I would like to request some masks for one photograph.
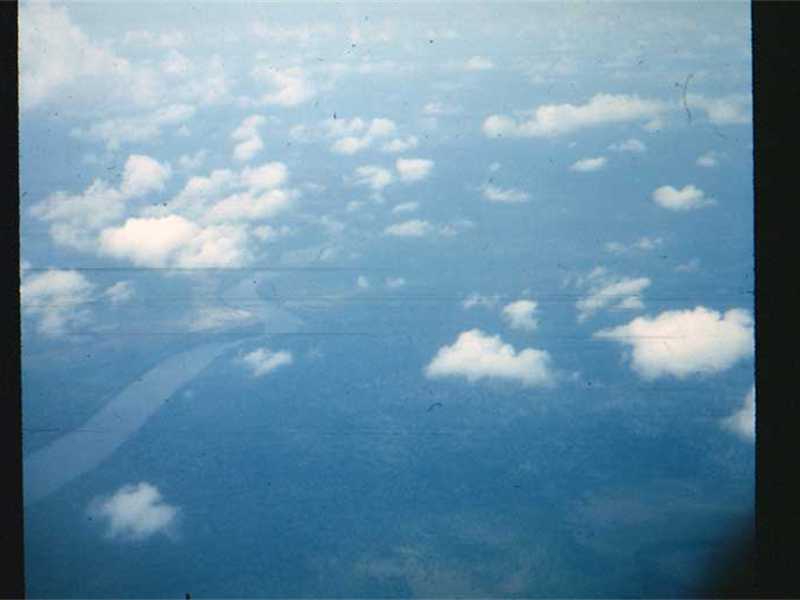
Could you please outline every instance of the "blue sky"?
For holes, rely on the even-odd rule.
[[[749,526],[753,491],[752,147],[749,4],[743,3],[66,3],[26,2],[20,6],[20,135],[24,453],[27,586],[36,597],[295,596],[385,597],[396,596],[690,596],[730,533]]]

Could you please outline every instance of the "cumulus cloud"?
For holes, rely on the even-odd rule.
[[[120,281],[111,286],[104,291],[104,295],[115,305],[124,303],[130,301],[133,297],[135,293],[134,287],[130,281]]]
[[[501,203],[520,203],[527,202],[529,198],[529,194],[523,191],[510,188],[506,189],[490,184],[486,184],[481,189],[483,197],[490,202]]]
[[[413,182],[421,180],[427,177],[433,169],[434,163],[432,160],[422,159],[417,158],[411,159],[405,159],[401,158],[396,161],[395,165],[401,180],[405,182]]]
[[[538,325],[538,321],[533,316],[537,308],[537,303],[533,301],[524,299],[510,303],[503,307],[502,312],[503,317],[513,329],[518,329],[528,331],[534,331]]]
[[[86,128],[75,127],[71,132],[72,136],[80,139],[103,142],[108,150],[115,150],[120,148],[123,144],[147,142],[160,138],[163,129],[171,126],[176,128],[188,122],[194,115],[196,111],[195,107],[187,104],[173,104],[143,114],[107,119],[97,122]]]
[[[25,276],[20,289],[20,305],[23,313],[38,318],[37,329],[44,336],[55,337],[64,335],[76,326],[84,324],[90,320],[90,312],[85,304],[92,300],[95,286],[76,270],[52,270]]]
[[[517,381],[527,386],[544,386],[552,384],[553,380],[550,355],[545,351],[531,348],[526,348],[518,352],[509,344],[504,343],[499,335],[491,336],[478,329],[474,329],[460,333],[454,344],[441,347],[425,369],[426,376],[430,378],[451,377],[465,377],[470,383],[486,378],[496,378]]]
[[[254,377],[261,377],[275,370],[279,367],[292,364],[293,360],[292,352],[282,351],[274,352],[267,348],[259,348],[241,357],[241,360],[245,366],[249,368]]]
[[[395,214],[406,212],[413,212],[417,210],[419,206],[419,202],[407,202],[396,205],[391,211]]]
[[[466,70],[474,71],[489,70],[494,68],[494,63],[489,59],[485,57],[479,56],[474,56],[467,60],[464,66]]]
[[[504,115],[491,115],[483,122],[483,133],[490,137],[553,137],[573,132],[581,129],[613,123],[623,123],[654,119],[666,110],[667,106],[659,101],[639,98],[635,95],[596,94],[584,105],[563,104],[557,105],[542,105],[530,112],[530,118],[520,121],[515,118]]]
[[[594,157],[592,158],[586,158],[577,161],[570,166],[570,170],[580,172],[592,172],[600,170],[604,168],[607,162],[606,157]]]
[[[370,286],[368,279],[368,278],[362,275],[359,275],[356,282],[358,288],[361,289],[368,289]]]
[[[349,120],[342,118],[323,121],[322,126],[328,137],[338,138],[330,148],[335,153],[351,155],[369,147],[377,140],[393,135],[396,131],[396,125],[392,120],[384,118],[375,118],[368,122],[358,116]],[[394,140],[395,146],[403,144],[402,140]]]
[[[241,124],[232,132],[231,137],[234,141],[238,142],[235,147],[233,155],[234,159],[241,162],[248,161],[263,148],[263,141],[259,133],[259,127],[265,124],[266,120],[262,115],[251,115],[243,120]]]
[[[712,168],[718,166],[718,154],[713,151],[709,151],[698,157],[696,161],[696,165],[701,167],[708,168]]]
[[[358,185],[363,185],[368,187],[374,191],[379,192],[394,181],[394,176],[390,171],[384,168],[371,165],[357,167],[355,171],[355,178],[354,182]]]
[[[608,149],[613,151],[620,152],[642,153],[646,152],[646,145],[638,139],[634,138],[629,138],[627,140],[609,145]]]
[[[634,250],[643,251],[650,251],[660,246],[663,242],[663,238],[651,238],[645,236],[628,245],[623,244],[619,242],[609,242],[605,244],[606,251],[615,254],[624,254]]]
[[[663,208],[674,211],[687,211],[713,205],[717,202],[712,198],[707,197],[702,190],[690,184],[678,189],[671,186],[663,186],[656,189],[652,195],[653,201]]]
[[[722,427],[734,433],[744,439],[751,442],[755,440],[755,426],[756,422],[755,405],[755,386],[752,386],[750,390],[745,396],[742,407],[731,415],[722,420]]]
[[[582,283],[588,284],[589,288],[587,295],[576,302],[579,322],[583,322],[600,310],[607,307],[619,310],[634,310],[643,308],[641,297],[642,292],[651,285],[651,279],[643,277],[635,278],[610,276],[604,268],[594,270]]]
[[[167,504],[162,498],[160,491],[150,483],[142,482],[135,485],[125,485],[109,497],[96,499],[89,505],[89,514],[105,521],[107,526],[106,536],[110,538],[135,541],[147,539],[158,533],[172,534],[179,511],[177,507]]]
[[[187,171],[194,171],[203,165],[208,153],[206,150],[200,150],[192,154],[185,154],[180,156],[178,160],[178,165],[183,169]]]
[[[384,144],[381,149],[384,153],[399,153],[416,148],[418,144],[418,138],[412,135],[405,138],[396,138]]]
[[[464,309],[470,309],[479,306],[491,309],[497,305],[500,299],[499,295],[487,296],[482,295],[476,292],[473,292],[461,302]]]
[[[96,246],[96,234],[101,228],[120,219],[125,213],[127,200],[161,190],[171,173],[169,165],[160,163],[149,157],[141,155],[132,155],[127,159],[119,188],[114,188],[104,181],[96,178],[82,194],[73,195],[60,191],[54,193],[32,207],[30,211],[33,216],[51,224],[49,229],[51,237],[57,244],[83,250],[93,250]]]
[[[308,80],[305,72],[299,67],[294,67],[283,69],[265,66],[257,66],[252,70],[251,75],[255,81],[266,84],[270,90],[261,97],[262,103],[284,106],[296,106],[309,100],[317,94],[313,86]]]
[[[435,228],[432,224],[424,220],[414,219],[392,225],[385,227],[384,234],[397,237],[422,237],[430,234],[434,232]]]
[[[728,369],[741,360],[751,356],[754,350],[753,321],[749,313],[742,309],[732,309],[722,313],[699,306],[692,310],[679,310],[662,312],[655,317],[639,317],[625,325],[596,332],[594,337],[615,341],[631,348],[631,366],[642,378],[650,380],[666,376],[673,376],[680,379],[699,374],[714,374]]]
[[[389,277],[385,279],[385,284],[388,288],[393,289],[397,289],[406,285],[406,281],[403,277]]]
[[[702,95],[690,94],[686,97],[687,105],[691,108],[697,108],[704,111],[709,121],[718,125],[741,124],[750,124],[752,115],[752,98],[748,95],[732,95],[716,98],[710,98]]]

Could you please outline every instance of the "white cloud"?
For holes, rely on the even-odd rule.
[[[142,155],[132,155],[127,159],[124,169],[120,191],[125,198],[132,198],[139,197],[151,192],[163,190],[165,182],[171,175],[171,169],[169,164],[162,164],[150,157]]]
[[[95,286],[76,270],[49,270],[24,277],[20,290],[20,302],[23,313],[38,317],[37,330],[45,336],[56,337],[66,334],[71,328],[87,323],[91,314],[85,305],[92,300]]]
[[[369,123],[359,117],[348,119],[330,119],[322,122],[322,127],[327,131],[326,136],[338,138],[331,147],[332,152],[350,155],[354,154],[371,146],[376,140],[393,135],[396,131],[396,125],[392,120],[384,118],[374,118]]]
[[[600,170],[605,167],[607,160],[605,157],[594,157],[592,158],[586,158],[577,161],[570,166],[570,170],[580,172],[592,172]]]
[[[610,306],[615,309],[622,310],[632,310],[642,308],[641,294],[651,283],[651,279],[642,277],[636,278],[608,276],[605,270],[595,270],[588,277],[590,288],[588,294],[576,302],[576,307],[578,311],[578,319],[581,323],[600,310]]]
[[[279,238],[290,234],[292,230],[289,226],[274,227],[269,225],[259,225],[261,226],[254,227],[252,231],[253,235],[262,242],[273,241]]]
[[[396,205],[392,210],[392,214],[397,214],[405,212],[413,212],[417,210],[419,206],[419,202],[406,202]]]
[[[441,347],[425,369],[426,376],[430,378],[449,377],[464,377],[471,383],[484,378],[497,378],[514,380],[529,386],[540,386],[552,384],[553,377],[550,366],[550,357],[547,352],[529,347],[518,352],[509,344],[504,343],[499,336],[491,336],[478,329],[472,329],[461,333],[452,345]]]
[[[484,296],[473,291],[462,303],[463,309],[470,309],[477,306],[480,306],[491,309],[497,305],[500,299],[499,295],[488,296]]]
[[[122,226],[103,229],[100,234],[100,253],[119,259],[126,259],[138,266],[154,268],[174,267],[187,269],[216,267],[239,266],[245,263],[248,257],[246,248],[247,236],[245,228],[228,225],[203,227],[178,215],[169,215],[164,217],[142,218],[129,218]]]
[[[612,340],[628,346],[632,349],[631,367],[642,377],[648,380],[666,376],[673,376],[682,379],[695,374],[712,374],[726,370],[739,361],[752,355],[754,350],[753,321],[749,313],[742,309],[732,309],[722,314],[699,305],[694,310],[680,310],[663,312],[655,317],[638,317],[626,325],[596,332],[594,337]]]
[[[364,185],[369,187],[374,191],[379,192],[385,187],[394,181],[394,177],[390,171],[381,167],[371,165],[356,167],[355,174],[355,183],[358,185]]]
[[[713,151],[709,151],[698,157],[696,161],[696,165],[707,168],[712,168],[718,166],[718,154]]]
[[[742,407],[737,411],[722,421],[722,427],[751,442],[755,440],[755,426],[756,422],[755,405],[755,386],[752,386],[750,390],[745,396]]]
[[[192,171],[197,169],[203,165],[208,153],[206,150],[200,150],[190,155],[189,154],[181,155],[178,160],[178,163],[181,168],[187,171]]]
[[[110,497],[96,499],[90,504],[89,511],[91,515],[106,521],[107,528],[106,536],[113,539],[134,540],[146,539],[160,532],[170,535],[175,525],[178,514],[177,508],[164,502],[158,488],[148,483],[142,482],[136,485],[125,485]]]
[[[646,251],[650,251],[660,246],[663,242],[662,238],[642,237],[629,245],[627,245],[617,242],[609,242],[605,244],[606,251],[615,254],[624,254],[633,250]]]
[[[448,116],[457,114],[462,110],[459,106],[447,105],[441,102],[429,102],[424,106],[422,111],[425,115],[434,117],[443,116]]]
[[[382,152],[389,153],[397,153],[404,152],[408,150],[416,148],[418,144],[418,138],[412,135],[403,139],[397,138],[385,143],[381,148]]]
[[[434,164],[433,160],[421,159],[405,159],[399,158],[395,164],[396,168],[402,181],[409,182],[419,181],[427,177],[433,168]]]
[[[291,352],[285,351],[274,352],[267,348],[259,348],[243,356],[241,360],[251,371],[254,377],[261,377],[273,371],[279,367],[292,364],[293,358]]]
[[[641,141],[635,138],[630,138],[626,140],[618,143],[611,144],[608,149],[613,151],[620,152],[645,153],[647,149],[645,144]]]
[[[529,194],[523,191],[510,188],[504,189],[490,184],[486,184],[481,189],[484,198],[491,202],[502,203],[520,203],[527,202],[529,198]]]
[[[362,275],[359,275],[356,283],[358,288],[361,289],[368,289],[370,286],[368,279],[368,278]]]
[[[131,155],[126,162],[119,190],[112,187],[106,182],[97,178],[82,194],[73,195],[60,191],[53,193],[30,209],[31,214],[40,220],[51,223],[49,231],[52,239],[59,245],[67,246],[81,250],[90,251],[96,249],[96,234],[101,228],[122,218],[126,210],[126,201],[162,189],[171,172],[169,165],[159,163],[152,158],[140,155]]]
[[[597,94],[584,105],[563,104],[559,105],[543,105],[533,110],[531,118],[521,122],[514,118],[503,115],[492,115],[483,122],[483,132],[490,137],[552,137],[569,133],[582,129],[612,123],[622,123],[652,119],[658,116],[667,108],[664,103],[654,100],[642,99],[637,96],[604,94]]]
[[[717,98],[709,98],[701,95],[689,94],[686,99],[689,108],[699,108],[705,112],[710,122],[720,125],[731,124],[747,124],[751,122],[752,100],[749,95],[733,95]]]
[[[288,178],[288,169],[284,163],[278,162],[268,162],[256,168],[246,167],[241,173],[241,183],[246,186],[252,192],[262,191],[280,186],[287,182]]]
[[[115,305],[127,302],[132,299],[135,293],[134,287],[130,281],[120,281],[111,286],[104,291],[104,295]]]
[[[75,128],[71,131],[71,135],[80,139],[103,142],[108,150],[116,150],[126,143],[138,143],[151,141],[160,137],[163,129],[170,126],[175,127],[184,124],[192,118],[196,111],[195,107],[187,104],[173,104],[147,113],[131,116],[108,119],[93,124],[87,129]]]
[[[263,141],[259,133],[259,128],[265,124],[266,120],[262,115],[251,115],[243,120],[241,124],[232,132],[231,139],[238,142],[235,147],[233,156],[235,160],[242,162],[250,160],[256,154],[263,149]]]
[[[698,270],[700,265],[700,261],[696,258],[692,258],[687,262],[679,265],[675,267],[675,270],[679,272],[694,272]]]
[[[489,170],[492,172],[496,172],[501,168],[501,164],[497,162],[494,162],[489,165]]]
[[[427,221],[414,219],[392,225],[385,227],[384,234],[397,237],[422,237],[433,233],[436,228]]]
[[[494,68],[494,63],[489,59],[485,57],[479,56],[474,56],[467,60],[464,67],[467,70],[489,70]]]
[[[691,184],[679,189],[669,186],[663,186],[656,189],[652,195],[653,201],[665,209],[676,211],[687,211],[713,205],[717,202],[712,198],[707,197],[703,191]]]
[[[132,30],[125,33],[123,40],[124,45],[142,45],[150,47],[163,48],[172,48],[182,46],[187,42],[187,38],[186,34],[178,30],[174,30],[157,34],[146,30]]]
[[[316,91],[308,80],[304,71],[299,67],[281,69],[265,66],[256,66],[251,74],[256,81],[267,84],[271,90],[261,97],[262,103],[286,106],[294,106],[305,102],[316,96]]]
[[[385,285],[391,289],[396,289],[405,286],[406,282],[405,278],[399,277],[388,277],[385,281]]]
[[[533,316],[537,308],[537,303],[533,301],[523,299],[511,303],[502,308],[502,313],[503,317],[513,329],[518,329],[528,331],[534,331],[538,325],[538,321]]]

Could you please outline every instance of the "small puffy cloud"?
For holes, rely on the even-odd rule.
[[[473,291],[467,298],[463,300],[462,305],[464,309],[470,309],[479,306],[491,309],[497,305],[500,299],[499,295],[485,296]]]
[[[577,161],[570,166],[570,170],[580,172],[592,172],[600,170],[605,167],[607,160],[605,157],[594,157],[592,158],[586,158]]]
[[[241,357],[241,361],[251,370],[253,377],[261,377],[275,370],[279,367],[292,364],[293,360],[292,352],[282,351],[274,352],[267,348],[259,348]]]
[[[264,83],[271,89],[260,98],[263,103],[284,106],[294,106],[305,102],[316,96],[316,91],[307,78],[302,68],[296,67],[281,69],[265,66],[256,66],[251,73],[253,79],[260,83]]]
[[[396,289],[405,286],[406,282],[405,278],[399,277],[388,277],[385,281],[385,285],[391,289]]]
[[[489,168],[490,172],[496,172],[501,168],[501,164],[497,162],[494,162],[489,165]]]
[[[321,127],[327,137],[337,138],[331,147],[331,151],[341,154],[352,155],[370,147],[375,141],[395,134],[397,128],[395,122],[386,118],[377,118],[367,121],[359,117],[355,117],[351,119],[341,118],[333,118],[322,122]],[[313,138],[313,131],[304,134],[306,138]],[[398,144],[402,145],[402,140],[395,140]]]
[[[489,59],[485,57],[479,56],[474,56],[466,61],[464,68],[471,71],[489,70],[494,68],[494,63]]]
[[[371,139],[367,137],[359,137],[349,136],[338,140],[332,145],[331,150],[336,153],[351,155],[356,153],[370,146],[371,142]]]
[[[435,227],[427,221],[416,219],[415,219],[391,225],[385,228],[384,233],[386,235],[397,237],[423,237],[435,232]]]
[[[126,32],[122,42],[126,45],[140,45],[157,48],[173,48],[181,46],[185,44],[187,40],[186,34],[177,30],[159,33],[157,34],[153,32],[145,30],[132,30]]]
[[[528,120],[521,121],[505,115],[491,115],[484,121],[482,129],[485,135],[491,137],[553,137],[573,132],[582,129],[614,123],[623,123],[654,119],[667,109],[666,105],[660,101],[644,99],[629,95],[597,94],[584,105],[563,104],[557,105],[543,105],[531,111],[532,115]]]
[[[396,205],[392,210],[392,213],[397,214],[407,212],[413,212],[417,210],[419,206],[419,202],[407,202]]]
[[[356,282],[358,288],[361,289],[368,289],[370,286],[368,279],[368,278],[362,275],[359,275]]]
[[[756,420],[755,407],[755,386],[753,386],[745,396],[742,407],[731,415],[722,420],[722,427],[734,433],[744,439],[751,442],[755,440],[755,424]]]
[[[128,260],[138,266],[154,268],[174,267],[187,269],[196,268],[239,266],[246,261],[246,231],[240,227],[225,225],[203,227],[177,214],[163,217],[127,219],[122,226],[107,228],[100,233],[100,253],[116,258]]]
[[[208,153],[206,150],[200,150],[192,154],[181,155],[178,160],[178,165],[183,169],[187,171],[194,171],[203,165]]]
[[[663,186],[656,189],[652,195],[652,199],[660,206],[669,210],[676,211],[687,211],[713,205],[717,202],[712,198],[707,197],[702,190],[690,184],[678,189],[671,186]]]
[[[576,307],[578,311],[578,319],[581,323],[603,308],[609,307],[619,310],[631,310],[640,309],[644,306],[640,295],[651,284],[651,280],[645,277],[635,278],[610,276],[603,270],[595,270],[588,276],[589,290],[586,296],[576,301]]]
[[[510,188],[505,189],[491,184],[485,184],[481,189],[483,197],[490,202],[501,203],[522,203],[527,202],[529,198],[529,194],[523,191]]]
[[[699,374],[714,374],[728,369],[741,360],[753,355],[754,347],[753,320],[749,313],[742,309],[732,309],[722,313],[699,306],[692,310],[680,310],[663,312],[655,317],[639,317],[625,325],[596,332],[594,337],[615,341],[631,348],[631,366],[642,378],[650,380],[666,376],[673,376],[680,379]]]
[[[509,324],[514,329],[529,331],[535,330],[538,325],[538,321],[533,316],[537,308],[537,302],[522,299],[508,304],[502,310],[502,316]]]
[[[449,105],[439,102],[429,102],[424,106],[422,111],[424,115],[431,116],[431,117],[446,116],[457,114],[461,111],[460,107]]]
[[[663,242],[663,238],[652,238],[644,236],[629,245],[627,245],[617,242],[609,242],[605,244],[606,251],[615,254],[624,254],[634,250],[643,251],[650,251],[660,246]]]
[[[109,497],[96,499],[89,505],[89,514],[105,521],[107,526],[106,536],[112,539],[117,539],[138,541],[146,539],[158,533],[165,533],[170,535],[176,523],[179,509],[164,502],[159,490],[151,484],[143,482],[135,485],[125,485]]]
[[[150,157],[142,155],[130,155],[126,162],[120,191],[124,197],[129,198],[139,197],[150,192],[163,190],[165,181],[171,176],[171,167],[167,164],[162,164]]]
[[[372,165],[357,167],[355,171],[355,184],[369,187],[374,191],[379,192],[385,187],[394,181],[394,176],[390,171],[384,168]]]
[[[713,151],[709,151],[698,157],[696,161],[696,165],[701,167],[708,168],[712,168],[718,166],[718,154]]]
[[[120,281],[111,286],[104,291],[104,295],[115,305],[127,302],[133,297],[135,292],[132,283],[129,281]]]
[[[263,148],[263,141],[259,133],[259,128],[265,124],[266,120],[262,115],[251,115],[243,120],[241,124],[232,132],[231,139],[238,142],[235,147],[233,155],[234,159],[241,162],[248,161]]]
[[[22,312],[38,318],[37,330],[45,336],[56,337],[66,334],[74,326],[86,323],[91,315],[85,304],[93,300],[94,285],[77,271],[71,270],[49,270],[24,277],[20,290],[20,301]]]
[[[693,258],[687,262],[679,265],[675,267],[675,271],[680,272],[695,272],[699,269],[700,263],[699,259]]]
[[[526,348],[518,352],[509,344],[504,343],[500,336],[491,336],[478,329],[473,329],[461,333],[452,345],[441,347],[425,369],[426,376],[430,378],[451,377],[463,377],[472,383],[487,377],[517,381],[527,386],[542,386],[551,385],[553,378],[550,355],[545,351],[531,348]]]
[[[396,138],[384,144],[381,149],[384,153],[398,153],[407,151],[416,148],[418,144],[418,138],[412,135],[405,138]]]
[[[252,233],[258,239],[263,242],[273,241],[279,238],[290,234],[292,230],[289,226],[274,227],[269,225],[261,225],[253,228]]]
[[[752,99],[750,95],[733,95],[717,98],[711,98],[700,95],[690,94],[686,97],[687,105],[691,108],[699,108],[705,112],[709,121],[717,125],[740,124],[750,124],[752,115]]]
[[[642,153],[646,152],[646,145],[638,139],[634,138],[629,138],[627,140],[609,145],[608,149],[613,151],[620,152]]]
[[[434,164],[432,160],[413,158],[415,159],[403,159],[401,158],[396,161],[395,166],[402,181],[409,182],[419,181],[427,177],[433,168]]]
[[[251,191],[256,192],[274,188],[283,185],[288,179],[288,169],[284,163],[278,162],[269,162],[255,168],[247,167],[241,172],[241,183]]]
[[[126,143],[138,143],[151,141],[160,137],[163,129],[170,126],[177,127],[183,125],[194,116],[196,110],[194,106],[183,104],[173,104],[148,113],[131,116],[108,119],[92,124],[88,129],[74,128],[71,132],[72,136],[81,139],[104,142],[108,150],[116,150]]]

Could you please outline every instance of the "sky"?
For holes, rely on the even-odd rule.
[[[59,3],[27,1],[19,9],[20,179],[24,495],[27,587],[31,597],[396,597],[690,597],[700,589],[730,538],[752,528],[754,478],[752,101],[749,4],[742,2],[447,2]]]

